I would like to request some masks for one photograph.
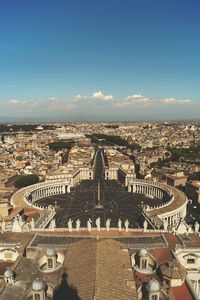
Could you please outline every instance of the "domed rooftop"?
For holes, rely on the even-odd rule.
[[[36,291],[40,291],[45,289],[46,287],[46,283],[41,279],[38,278],[34,280],[32,284],[32,290]]]
[[[9,278],[13,277],[14,276],[14,272],[12,270],[8,269],[4,272],[4,277]]]
[[[47,247],[46,254],[47,256],[52,257],[50,256],[55,256],[56,255],[56,251],[55,248],[51,247],[50,247],[48,249]]]
[[[148,249],[143,248],[141,250],[140,248],[139,255],[142,256],[148,256],[149,254],[147,250]]]
[[[160,283],[155,279],[151,279],[148,284],[147,287],[147,289],[151,292],[158,292],[160,289]]]

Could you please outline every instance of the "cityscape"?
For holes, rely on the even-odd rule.
[[[1,241],[0,245],[1,273],[1,299],[70,299],[115,299],[120,292],[121,299],[180,299],[181,295],[187,295],[187,299],[198,299],[200,274],[198,260],[200,248],[199,217],[200,203],[200,124],[196,122],[96,122],[94,123],[2,123],[0,127],[1,133],[0,154],[1,172],[0,189]],[[104,271],[108,273],[111,286],[117,280],[117,285],[113,290],[106,286]],[[91,267],[96,275],[92,280]]]
[[[75,0],[7,0],[0,3],[1,46],[0,51],[0,300],[200,300],[200,71],[199,0],[171,0],[166,1],[132,0]]]

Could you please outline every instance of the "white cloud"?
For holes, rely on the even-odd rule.
[[[103,99],[104,100],[113,100],[114,96],[113,98],[113,95],[105,95]]]
[[[133,95],[127,96],[126,99],[141,99],[145,97],[140,94],[135,94]]]
[[[59,98],[57,97],[49,97],[48,100],[52,101],[59,100]]]
[[[96,91],[87,96],[82,96],[79,94],[75,97],[71,99],[69,98],[60,98],[52,96],[52,97],[37,99],[31,99],[27,100],[23,99],[19,99],[1,100],[1,112],[8,114],[12,112],[15,114],[24,113],[35,115],[40,114],[45,116],[46,113],[58,115],[58,116],[72,111],[77,113],[83,114],[88,112],[88,109],[92,115],[92,113],[105,114],[109,113],[112,114],[119,114],[123,113],[127,114],[131,114],[135,112],[135,110],[140,109],[141,114],[144,110],[146,114],[151,110],[155,111],[155,115],[157,110],[160,111],[165,110],[166,106],[177,108],[177,106],[182,106],[182,110],[186,110],[189,105],[193,106],[198,105],[198,101],[194,101],[190,99],[177,99],[173,97],[163,98],[158,98],[156,99],[152,97],[141,95],[143,94],[138,93],[126,96],[121,99],[114,98],[113,95],[105,95],[100,91]]]
[[[164,98],[166,99],[161,99],[160,102],[162,105],[176,105],[176,104],[180,105],[178,104],[182,105],[187,104],[185,105],[191,104],[194,102],[190,99],[184,99],[168,98]]]
[[[16,104],[20,103],[20,100],[14,99],[10,99],[12,100],[8,100],[8,103],[12,104]]]
[[[105,95],[100,91],[96,91],[98,92],[94,92],[92,95],[93,100],[94,99],[107,100],[112,100],[113,99],[113,95]]]
[[[91,95],[87,96],[81,96],[80,94],[74,97],[77,100],[85,99],[88,100],[92,99],[95,100],[113,100],[114,96],[113,98],[113,95],[104,95],[101,91],[97,91],[95,92]]]
[[[139,94],[136,94],[128,96],[119,102],[117,104],[118,107],[123,107],[140,106],[148,106],[153,104],[157,101],[155,100],[150,98]]]
[[[82,99],[84,97],[80,95],[80,94],[76,96],[75,95],[75,99]]]

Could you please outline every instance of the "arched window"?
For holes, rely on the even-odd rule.
[[[145,269],[143,270],[147,269],[147,260],[146,259],[142,259],[142,269]]]
[[[40,293],[39,295],[38,293],[34,295],[34,300],[40,300],[41,298],[40,297]]]
[[[48,258],[48,268],[51,269],[53,268],[53,260],[50,258]]]

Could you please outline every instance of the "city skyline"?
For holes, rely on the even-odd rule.
[[[199,64],[200,39],[198,33],[200,22],[198,17],[199,5],[198,1],[169,1],[165,3],[158,1],[127,1],[123,4],[119,1],[75,1],[28,1],[13,1],[9,0],[1,4],[0,16],[1,38],[0,61],[1,65],[0,76],[0,121],[9,120],[30,120],[103,121],[148,120],[199,119],[198,111],[200,107],[199,88],[198,82],[200,81]]]

